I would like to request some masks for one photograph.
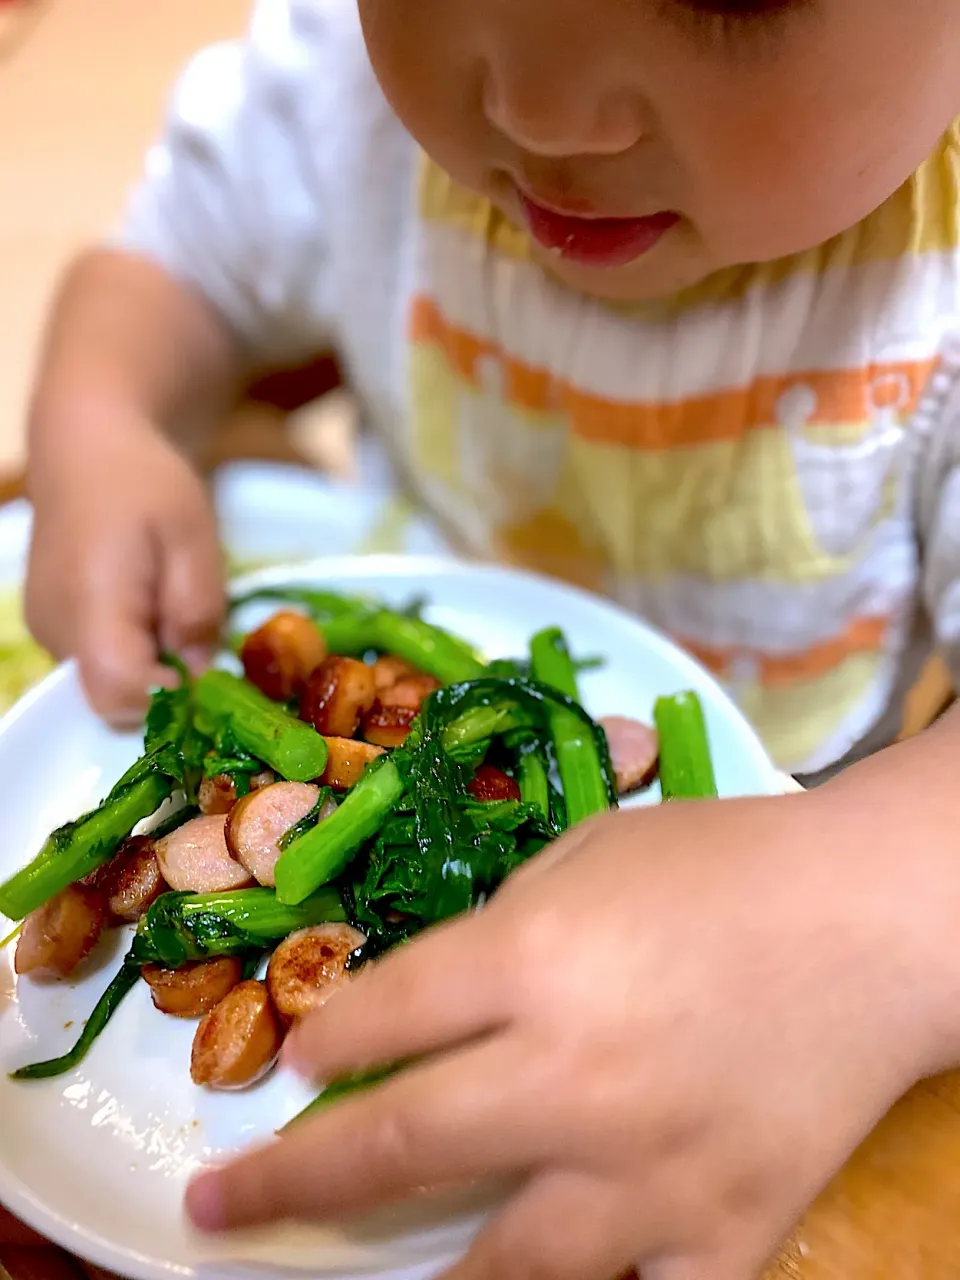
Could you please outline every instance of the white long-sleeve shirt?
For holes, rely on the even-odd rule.
[[[798,774],[814,773],[890,741],[904,694],[934,643],[960,676],[960,133],[955,127],[914,177],[874,215],[823,247],[776,263],[730,271],[664,303],[624,309],[582,296],[559,284],[532,262],[526,237],[480,198],[460,189],[425,159],[388,108],[371,73],[352,0],[260,0],[247,38],[205,50],[185,72],[121,232],[121,242],[196,286],[263,360],[288,363],[334,346],[374,428],[423,504],[464,549],[566,577],[613,596],[685,644],[723,679],[760,731],[777,763]]]

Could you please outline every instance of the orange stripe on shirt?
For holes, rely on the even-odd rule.
[[[879,652],[883,647],[889,623],[888,618],[868,616],[854,619],[841,634],[802,651],[783,654],[711,647],[680,637],[675,637],[680,644],[712,672],[722,678],[730,678],[738,661],[754,661],[757,665],[759,683],[768,688],[781,688],[821,678],[836,668],[844,661],[858,654]]]
[[[642,450],[659,450],[736,440],[749,430],[778,426],[777,401],[792,387],[802,386],[816,396],[816,406],[805,427],[846,425],[863,421],[884,402],[887,387],[904,391],[897,410],[904,415],[912,412],[936,364],[934,359],[878,364],[869,367],[757,377],[749,386],[674,401],[662,402],[612,400],[590,393],[512,357],[496,344],[449,323],[433,300],[421,294],[413,301],[410,319],[410,341],[439,347],[459,378],[479,389],[475,371],[480,358],[496,358],[503,372],[505,399],[516,407],[534,412],[568,414],[574,434],[589,442]],[[874,387],[874,404],[867,403],[869,388]]]

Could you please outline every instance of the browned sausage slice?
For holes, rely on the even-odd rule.
[[[366,936],[346,924],[327,923],[297,931],[281,942],[270,959],[266,978],[268,990],[278,1015],[285,1024],[304,1017],[322,1005],[350,976],[346,966],[349,958],[366,944]]]
[[[419,677],[423,674],[410,663],[392,655],[384,655],[376,660],[373,666],[375,689],[378,697],[382,697],[383,692],[391,688],[401,681]]]
[[[349,738],[355,734],[362,717],[372,706],[376,697],[374,672],[370,666],[354,659],[335,655],[327,658],[310,676],[301,699],[300,716],[322,735]]]
[[[378,694],[379,701],[383,707],[404,708],[419,712],[425,699],[440,687],[439,682],[430,676],[422,675],[403,679]]]
[[[280,611],[248,636],[242,645],[241,656],[246,678],[267,696],[277,701],[286,701],[299,694],[311,673],[326,657],[326,643],[320,631],[309,619],[293,611]]]
[[[248,980],[234,987],[201,1021],[194,1036],[191,1059],[191,1078],[195,1084],[221,1090],[243,1088],[261,1078],[273,1066],[282,1044],[283,1034],[264,984],[255,980]]]
[[[617,716],[602,718],[600,723],[606,733],[615,774],[618,793],[623,796],[651,783],[656,775],[659,751],[657,734],[653,728],[635,719]]]
[[[188,964],[177,970],[164,969],[154,965],[143,966],[142,975],[150,988],[154,1006],[165,1014],[185,1018],[199,1017],[215,1007],[242,980],[243,968],[241,961],[235,957],[221,957],[216,959]]]
[[[419,713],[416,709],[401,705],[386,706],[376,702],[370,712],[364,717],[362,725],[363,737],[367,742],[386,749],[391,749],[403,746]]]
[[[168,887],[163,879],[153,839],[139,835],[126,840],[116,854],[97,874],[94,883],[105,898],[108,915],[113,922],[130,923],[136,922]]]
[[[252,882],[248,871],[230,855],[225,838],[225,818],[221,815],[209,815],[192,819],[156,843],[156,849],[162,875],[171,888],[179,892],[224,892],[248,886]]]
[[[198,806],[204,815],[227,815],[237,800],[236,788],[233,778],[226,774],[218,774],[211,778],[205,778],[201,781],[198,791]],[[276,776],[268,770],[255,775],[250,779],[249,788],[251,792],[270,785]]]
[[[47,979],[67,978],[91,952],[99,939],[107,919],[106,905],[102,893],[93,885],[73,884],[25,918],[15,954],[15,970],[17,974]]]
[[[320,783],[337,791],[347,791],[356,784],[369,764],[385,752],[382,747],[350,739],[327,737],[328,761]]]
[[[248,795],[237,802],[227,820],[226,827],[227,844],[233,856],[264,886],[275,887],[275,866],[280,856],[279,840],[315,808],[320,794],[319,788],[308,783],[278,782]],[[320,813],[321,820],[337,807],[331,801]]]

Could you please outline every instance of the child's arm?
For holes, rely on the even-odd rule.
[[[36,520],[27,591],[28,618],[37,638],[59,656],[76,656],[93,706],[116,723],[141,715],[147,687],[164,674],[157,664],[159,649],[174,647],[201,664],[215,639],[224,603],[220,554],[209,497],[187,459],[191,443],[223,413],[242,381],[254,368],[296,364],[328,344],[329,329],[324,311],[324,217],[309,155],[316,139],[297,114],[329,51],[298,36],[285,0],[269,0],[259,6],[248,39],[208,49],[194,60],[173,96],[165,135],[154,151],[114,246],[87,254],[72,267],[60,289],[36,383],[30,426],[29,480]]]
[[[119,724],[142,713],[146,686],[163,677],[156,656],[160,644],[184,651],[201,663],[216,637],[223,608],[220,557],[209,501],[200,481],[173,441],[187,442],[224,411],[238,379],[240,363],[232,337],[204,301],[153,263],[118,253],[99,252],[78,260],[63,283],[41,362],[30,419],[29,484],[36,514],[27,591],[27,615],[36,637],[57,655],[78,657],[86,688],[95,708]]]

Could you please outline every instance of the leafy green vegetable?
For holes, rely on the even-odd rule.
[[[572,826],[611,807],[608,791],[609,749],[604,735],[586,731],[582,718],[575,715],[568,706],[557,705],[551,709],[549,719],[551,739],[563,788],[567,822]],[[536,635],[531,644],[531,661],[535,680],[557,690],[579,707],[576,674],[564,636],[557,628],[551,628]]]
[[[133,954],[139,963],[155,963],[174,970],[189,962],[259,950],[299,929],[326,922],[343,922],[346,916],[340,896],[333,888],[319,892],[296,906],[282,905],[272,889],[252,888],[217,894],[166,893],[156,900],[139,923],[133,945]]]
[[[383,756],[370,767],[332,815],[290,843],[277,861],[275,871],[278,898],[283,902],[294,904],[301,902],[322,885],[334,880],[343,872],[364,842],[374,837],[403,794],[404,784],[392,758]]]
[[[189,821],[200,814],[199,808],[195,805],[186,805],[178,809],[157,825],[151,828],[148,834],[152,839],[159,840],[171,834]]]
[[[195,686],[196,724],[207,737],[215,739],[218,733],[229,732],[230,742],[247,756],[263,762],[285,779],[304,782],[311,781],[321,776],[326,766],[328,753],[325,741],[312,727],[296,719],[249,683],[224,671],[211,670],[198,679]]]
[[[614,802],[612,776],[601,733],[582,709],[556,692],[530,683],[488,678],[442,689],[429,697],[404,749],[394,753],[393,760],[404,781],[411,813],[392,818],[357,863],[352,884],[345,895],[356,922],[367,934],[374,952],[396,943],[430,925],[480,905],[498,888],[507,876],[563,829],[564,810],[555,800],[548,778],[549,757],[544,746],[551,714],[558,706],[569,711],[585,734],[593,735],[606,806]],[[522,798],[525,775],[529,794],[519,802],[479,803],[468,794],[478,747],[487,751],[498,737],[507,753],[516,755]]]
[[[361,655],[369,651],[389,653],[401,658],[444,683],[473,679],[484,673],[484,665],[472,647],[444,630],[425,622],[419,615],[421,602],[415,602],[401,610],[388,609],[366,599],[295,587],[263,589],[239,598],[233,607],[239,607],[255,600],[271,600],[301,605],[321,629],[331,653]]]
[[[551,811],[551,800],[549,779],[548,758],[543,745],[536,737],[523,736],[518,744],[518,781],[521,793],[521,799],[546,821],[550,821]]]
[[[444,683],[472,680],[483,674],[485,666],[472,648],[460,639],[418,618],[409,617],[387,610],[381,610],[376,616],[374,624],[375,640],[374,648],[397,656]]]
[[[377,602],[366,598],[318,589],[291,585],[271,588],[261,588],[234,598],[231,602],[231,610],[236,610],[256,602],[283,602],[300,605],[314,620],[321,624],[340,617],[355,617],[376,612],[380,607]]]
[[[63,1056],[21,1068],[12,1074],[14,1080],[38,1080],[62,1075],[76,1067],[85,1057],[137,980],[145,963],[175,969],[194,961],[237,955],[244,958],[248,976],[256,972],[265,949],[298,929],[330,921],[343,922],[346,917],[339,894],[330,889],[293,908],[280,905],[271,889],[249,889],[220,894],[164,893],[140,921],[130,949],[120,969],[96,1005],[73,1048]]]
[[[708,798],[718,794],[702,703],[694,692],[683,693],[658,699],[655,705],[654,717],[659,739],[661,792],[664,800]]]
[[[559,691],[571,699],[579,700],[575,670],[566,640],[561,629],[553,627],[537,633],[531,641],[531,666],[534,679]]]
[[[144,753],[111,790],[106,799],[94,810],[53,832],[33,861],[0,886],[0,912],[19,921],[60,892],[107,862],[139,823],[153,815],[175,790],[190,791],[205,747],[192,722],[192,688],[184,667],[175,659],[166,660],[182,675],[178,688],[157,690],[152,696],[146,724]]]
[[[278,848],[282,854],[290,845],[318,825],[323,808],[330,804],[333,799],[332,788],[324,787],[320,791],[317,801],[311,810],[282,836],[278,842]]]

